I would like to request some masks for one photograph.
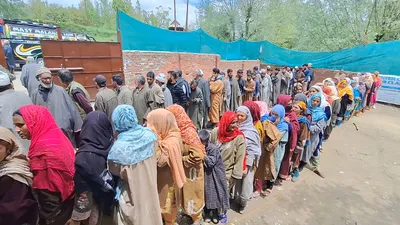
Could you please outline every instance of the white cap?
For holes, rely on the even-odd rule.
[[[166,78],[164,74],[162,73],[160,74],[156,77],[156,81],[157,80],[162,83],[165,83],[166,82]]]
[[[11,82],[10,78],[8,74],[2,71],[0,71],[0,86],[6,86],[10,84],[11,84]]]
[[[198,69],[195,71],[196,75],[204,76],[203,75],[203,71],[200,69]]]

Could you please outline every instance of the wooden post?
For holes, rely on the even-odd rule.
[[[174,26],[174,30],[177,31],[177,27],[176,14],[176,0],[174,0],[174,24],[175,22]]]
[[[56,31],[57,29],[57,35],[58,37],[57,36],[58,41],[62,41],[63,40],[62,36],[62,32],[60,27],[57,27]]]
[[[189,0],[187,0],[187,4],[186,19],[186,27],[185,28],[187,32],[188,30],[188,22],[189,8]]]

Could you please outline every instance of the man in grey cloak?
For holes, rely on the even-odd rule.
[[[263,101],[267,103],[269,107],[271,104],[271,99],[273,87],[272,86],[271,75],[269,71],[267,74],[267,70],[263,69],[262,68],[261,73],[260,97],[260,101]]]
[[[277,99],[281,92],[281,87],[282,73],[281,73],[279,68],[276,68],[273,75],[271,77],[272,82],[273,86],[273,90],[272,95],[273,105],[275,105],[277,101]]]
[[[36,78],[36,72],[41,66],[40,64],[36,63],[33,57],[32,56],[28,56],[26,62],[26,63],[22,68],[21,76],[20,78],[21,84],[28,90],[28,94],[30,97],[32,93],[37,90],[39,86],[39,82]]]
[[[239,101],[241,97],[241,93],[238,81],[234,76],[233,71],[232,69],[228,69],[227,74],[228,72],[228,77],[230,84],[231,94],[230,99],[229,110],[234,111],[238,108],[239,104]]]
[[[203,116],[202,127],[203,128],[205,128],[208,122],[208,114],[210,107],[210,86],[208,82],[203,77],[203,71],[199,69],[195,71],[196,76],[195,80],[196,79],[198,83],[198,87],[199,87],[201,91],[203,96],[203,100],[201,110],[201,115]]]
[[[80,132],[83,122],[74,102],[72,100],[63,87],[54,84],[53,79],[51,72],[48,68],[42,67],[35,73],[40,83],[38,89],[32,93],[31,97],[33,104],[43,106],[47,108],[51,113],[55,120],[57,124],[75,147],[77,143],[75,138],[78,136],[77,133]]]
[[[203,116],[201,113],[201,109],[203,101],[203,95],[200,88],[198,88],[198,82],[195,80],[193,80],[190,85],[191,89],[190,98],[189,102],[188,115],[196,127],[197,131],[201,129]]]

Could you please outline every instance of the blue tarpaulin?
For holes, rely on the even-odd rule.
[[[376,44],[370,44],[342,50],[330,52],[307,52],[295,51],[279,47],[267,41],[251,42],[243,40],[239,40],[234,42],[223,42],[209,35],[201,29],[190,32],[178,32],[161,29],[148,25],[137,20],[120,11],[119,10],[117,20],[121,34],[122,46],[122,50],[155,51],[178,52],[213,54],[219,54],[223,60],[260,60],[264,63],[268,64],[277,65],[298,66],[307,63],[312,63],[314,68],[320,68],[358,72],[373,72],[377,70],[382,74],[400,75],[400,41],[395,41]]]

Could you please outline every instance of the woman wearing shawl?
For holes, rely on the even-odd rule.
[[[301,163],[299,167],[299,171],[301,171],[305,165],[309,164],[311,170],[315,172],[319,176],[323,177],[321,173],[320,173],[318,169],[319,165],[319,150],[317,149],[320,142],[320,136],[323,132],[326,126],[326,122],[327,120],[326,115],[324,111],[321,106],[321,100],[322,98],[320,94],[315,94],[310,97],[310,99],[307,104],[307,114],[311,114],[311,123],[309,128],[310,132],[310,145],[306,146],[303,152],[302,157]]]
[[[166,225],[173,225],[176,219],[178,208],[181,202],[180,195],[181,197],[181,190],[185,183],[186,179],[183,163],[182,152],[184,148],[183,145],[180,131],[176,122],[174,115],[166,109],[157,109],[150,112],[147,117],[147,126],[157,135],[156,150],[157,162],[153,164],[157,164],[157,179],[159,202],[162,216]],[[147,223],[138,223],[139,225],[144,224],[153,224],[147,221]],[[144,186],[142,187],[145,189],[148,187]],[[159,224],[158,222],[154,224]]]
[[[333,130],[333,129],[336,125],[337,117],[340,111],[341,106],[340,102],[340,98],[338,97],[338,93],[336,87],[334,86],[328,86],[324,88],[324,93],[328,96],[329,96],[331,103],[332,113],[330,121],[327,126],[324,132],[324,140],[328,140]]]
[[[108,172],[107,167],[107,156],[113,142],[113,133],[112,126],[106,114],[101,111],[89,112],[84,121],[80,135],[81,140],[79,150],[76,154],[75,167],[76,171],[74,176],[75,186],[75,206],[69,223],[70,225],[83,223],[91,225],[101,225],[103,212],[106,207],[109,207],[107,213],[111,212],[110,206],[113,202],[114,193],[111,185],[101,178]]]
[[[374,81],[373,75],[370,73],[368,73],[365,75],[366,77],[367,95],[365,104],[365,108],[368,110],[370,109],[373,93],[374,92],[376,83]]]
[[[279,174],[279,176],[278,183],[282,180],[280,179],[286,180],[290,178],[291,160],[294,151],[296,147],[298,134],[300,127],[296,113],[292,110],[292,100],[291,96],[287,95],[280,95],[278,98],[277,103],[281,105],[285,108],[285,121],[290,125],[289,128],[289,139],[288,143],[285,147],[285,152],[284,156],[282,160],[281,167]]]
[[[74,149],[71,143],[58,126],[48,109],[42,106],[28,105],[13,113],[13,122],[16,127],[16,132],[24,139],[31,140],[28,155],[30,168],[34,176],[33,177],[32,189],[39,206],[39,224],[54,225],[64,224],[70,219],[74,203],[73,195],[74,187],[74,175],[75,171],[74,162],[75,160]]]
[[[300,130],[297,134],[297,140],[295,149],[294,149],[291,161],[293,163],[292,182],[296,182],[298,180],[299,176],[299,172],[300,158],[303,153],[305,146],[309,145],[310,139],[310,134],[309,130],[310,128],[310,124],[309,120],[306,116],[305,113],[307,109],[306,103],[302,101],[298,101],[300,102],[296,102],[293,106],[293,112],[295,112],[298,118],[298,122],[300,126]]]
[[[354,101],[351,107],[346,112],[345,116],[346,120],[349,120],[351,116],[353,116],[357,107],[358,109],[362,98],[361,93],[359,89],[359,82],[358,77],[354,77],[352,81],[351,82],[351,86],[353,91],[354,97]]]
[[[277,129],[278,129],[282,136],[282,137],[274,152],[274,162],[276,178],[278,177],[282,162],[285,152],[286,144],[288,143],[289,139],[289,126],[287,122],[285,120],[285,108],[281,105],[278,104],[273,107],[271,111],[270,115],[266,115],[262,117],[262,121],[268,120],[276,125]],[[274,181],[269,181],[268,188],[270,190],[272,190]]]
[[[226,213],[229,208],[229,196],[227,184],[225,174],[225,169],[224,165],[219,148],[215,145],[209,142],[210,138],[210,133],[206,130],[199,131],[199,136],[206,150],[206,155],[204,161],[205,167],[204,171],[205,177],[205,204],[206,204],[204,212],[205,216],[205,222],[209,223],[212,219],[213,224],[218,224],[218,222],[225,223],[227,222],[227,218]]]
[[[33,196],[31,190],[32,179],[33,175],[30,171],[28,161],[19,148],[15,135],[11,131],[4,127],[0,127],[0,224],[31,225],[36,225],[38,209],[36,201]]]
[[[154,146],[157,140],[156,135],[148,128],[143,127],[139,125],[135,110],[131,105],[120,105],[113,111],[112,118],[116,130],[118,134],[117,139],[111,149],[108,156],[108,163],[111,173],[116,176],[120,177],[116,197],[119,203],[116,215],[114,219],[116,224],[131,225],[151,224],[162,225],[161,212],[159,206],[159,200],[157,197],[157,173],[156,162],[157,158]]]
[[[347,80],[346,79],[341,81],[340,81],[338,85],[338,97],[341,98],[341,105],[336,124],[336,126],[340,126],[344,119],[347,108],[352,104],[354,100],[354,96],[353,91]]]
[[[182,205],[184,212],[192,218],[194,224],[198,224],[202,217],[202,210],[205,204],[204,197],[204,170],[203,166],[205,154],[205,147],[201,142],[195,126],[185,112],[184,108],[176,104],[168,107],[167,110],[174,114],[178,127],[180,130],[184,148],[182,149],[183,159],[183,163],[187,182],[184,185],[182,191]]]
[[[326,115],[328,121],[329,120],[330,120],[332,112],[331,107],[331,106],[327,100],[326,101],[326,97],[321,87],[317,85],[315,85],[311,87],[309,91],[309,95],[310,97],[315,94],[320,94],[321,98],[321,107],[324,111]]]
[[[324,87],[333,86],[335,86],[335,82],[334,81],[332,78],[327,78],[323,80],[323,83]]]
[[[255,101],[255,103],[259,106],[260,110],[260,117],[269,113],[269,110],[268,103],[261,101]]]
[[[242,179],[243,175],[243,165],[244,159],[246,152],[246,148],[245,139],[243,134],[238,128],[238,121],[237,116],[233,111],[229,111],[224,113],[222,117],[218,127],[213,129],[211,133],[211,143],[215,144],[220,150],[226,172],[226,178],[228,186],[228,191],[233,187],[234,181]]]
[[[237,110],[238,122],[238,126],[239,130],[243,133],[245,137],[246,147],[246,168],[243,174],[245,176],[240,180],[236,180],[235,189],[235,197],[238,202],[240,206],[239,211],[242,212],[246,206],[248,201],[251,197],[253,192],[254,176],[255,170],[258,165],[259,158],[261,154],[261,147],[260,136],[258,132],[255,128],[253,124],[253,120],[249,109],[244,106],[240,106]]]
[[[371,105],[374,109],[376,108],[375,105],[377,101],[377,96],[379,88],[382,86],[382,78],[379,77],[379,73],[380,72],[376,71],[373,76],[374,80],[374,86],[376,87],[374,87],[372,96],[371,101]]]
[[[359,86],[358,88],[360,92],[361,96],[361,100],[359,104],[356,108],[355,110],[356,110],[355,116],[358,116],[361,112],[365,111],[364,110],[366,99],[367,92],[366,79],[364,75],[362,75],[359,79]]]
[[[261,110],[259,106],[256,102],[252,101],[247,101],[243,103],[243,106],[247,107],[249,110],[250,111],[253,122],[253,124],[255,128],[258,132],[260,137],[260,140],[261,146],[266,133],[264,132],[262,124],[260,120],[261,118]]]

